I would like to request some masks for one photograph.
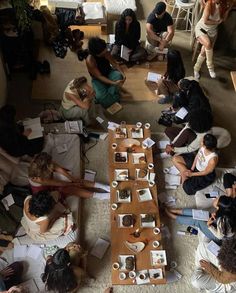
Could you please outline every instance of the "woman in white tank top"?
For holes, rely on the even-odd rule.
[[[209,72],[211,78],[215,78],[216,76],[214,69],[213,58],[213,49],[217,34],[217,28],[219,24],[225,21],[231,8],[233,4],[233,1],[223,0],[208,0],[204,9],[202,17],[197,24],[195,28],[195,34],[197,39],[202,46],[201,51],[194,66],[194,77],[198,79],[200,78],[199,72],[203,63],[206,58],[206,62]]]
[[[203,138],[202,145],[194,159],[194,153],[188,154],[184,154],[181,156],[173,156],[173,162],[180,172],[183,186],[183,188],[188,195],[192,195],[196,193],[196,191],[200,190],[208,186],[215,181],[215,168],[218,162],[218,156],[216,152],[217,141],[216,137],[211,134],[206,134]]]

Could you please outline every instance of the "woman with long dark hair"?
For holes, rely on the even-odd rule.
[[[178,86],[178,82],[183,78],[185,77],[185,70],[182,58],[180,52],[177,50],[169,50],[167,54],[167,70],[165,74],[164,73],[164,77],[157,82],[157,87],[158,97],[160,98],[157,102],[161,104],[170,103],[173,99],[173,95],[179,90]]]
[[[115,29],[115,43],[112,49],[111,54],[114,58],[119,59],[120,59],[121,46],[123,45],[130,49],[129,61],[134,62],[138,61],[142,59],[145,59],[147,54],[144,48],[140,46],[140,42],[139,42],[141,34],[140,24],[137,20],[135,12],[132,9],[128,8],[123,11],[121,15],[119,20],[117,21]]]

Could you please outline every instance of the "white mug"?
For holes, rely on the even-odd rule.
[[[126,124],[126,121],[121,121],[120,123],[120,127],[123,128],[125,128]]]
[[[123,272],[122,271],[119,275],[119,279],[121,280],[125,280],[126,278],[126,274]]]
[[[154,227],[156,228],[153,228],[153,232],[156,236],[157,235],[160,233],[160,229],[158,227]]]
[[[145,280],[146,278],[146,274],[142,273],[140,275],[139,273],[139,277],[141,280]]]
[[[118,208],[118,204],[114,203],[111,205],[111,209],[114,210],[116,210]]]
[[[151,125],[149,124],[151,123],[147,123],[143,126],[145,126],[145,129],[149,129]]]
[[[137,122],[136,125],[137,128],[141,128],[142,127],[142,123],[141,122]]]
[[[115,143],[112,144],[112,149],[116,149],[117,148],[117,144]]]
[[[118,186],[118,182],[116,181],[112,181],[112,187],[115,188]]]
[[[134,271],[130,271],[129,273],[129,277],[130,279],[134,279],[136,276],[136,272]]]
[[[143,142],[142,144],[142,148],[145,149],[147,149],[148,146],[147,143]]]
[[[150,169],[150,170],[154,168],[154,164],[153,163],[149,163],[148,165],[148,169]]]
[[[156,184],[155,183],[154,181],[149,181],[149,186],[152,187]]]
[[[152,243],[154,248],[160,247],[158,246],[160,245],[159,241],[155,240],[156,241],[152,241],[154,242]]]
[[[113,263],[112,267],[114,270],[118,270],[120,268],[120,264],[118,262],[114,262],[116,263]]]

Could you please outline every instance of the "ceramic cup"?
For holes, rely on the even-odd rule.
[[[146,278],[146,274],[142,273],[140,275],[139,273],[139,277],[141,280],[145,280]]]
[[[171,261],[170,266],[172,269],[178,268],[177,267],[177,262],[175,261]]]
[[[129,277],[130,279],[134,279],[136,276],[136,275],[135,271],[130,271],[129,273]]]
[[[123,272],[122,271],[119,275],[119,279],[121,280],[125,280],[126,278],[126,274]]]
[[[153,232],[156,236],[157,235],[160,233],[160,229],[158,227],[154,227],[156,228],[153,228]]]
[[[112,144],[112,149],[116,149],[117,148],[117,144],[115,143]]]
[[[126,121],[121,121],[120,123],[120,127],[123,128],[127,127],[126,126]]]
[[[159,241],[155,240],[155,242],[154,240],[152,244],[154,248],[158,248],[160,244]]]
[[[116,263],[113,263],[112,267],[114,270],[118,270],[120,267],[119,263],[118,262],[114,262]]]
[[[111,205],[111,209],[114,210],[116,210],[118,208],[118,204],[114,203]]]
[[[142,123],[141,122],[137,122],[136,125],[137,128],[141,128],[142,127]]]
[[[116,181],[112,181],[112,187],[115,188],[118,186],[118,182]]]
[[[151,123],[147,123],[143,126],[145,126],[145,129],[149,129],[151,125],[149,124]]]
[[[149,181],[149,186],[152,187],[156,184],[155,183],[154,181]]]
[[[148,169],[150,169],[150,170],[154,168],[154,164],[153,163],[149,163],[148,165]]]
[[[147,149],[148,146],[146,142],[145,144],[143,141],[142,146],[142,148],[145,149]]]

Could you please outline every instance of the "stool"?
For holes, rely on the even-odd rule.
[[[193,2],[185,3],[180,0],[176,0],[175,4],[172,10],[171,16],[173,16],[173,14],[176,7],[178,10],[177,15],[175,19],[175,24],[176,28],[179,20],[180,19],[186,19],[186,26],[185,31],[188,31],[188,24],[190,24],[190,30],[193,23],[193,9],[195,5],[195,1]],[[180,15],[182,12],[186,12],[186,16],[184,17],[180,17]],[[191,19],[190,16],[190,12],[191,14]]]

